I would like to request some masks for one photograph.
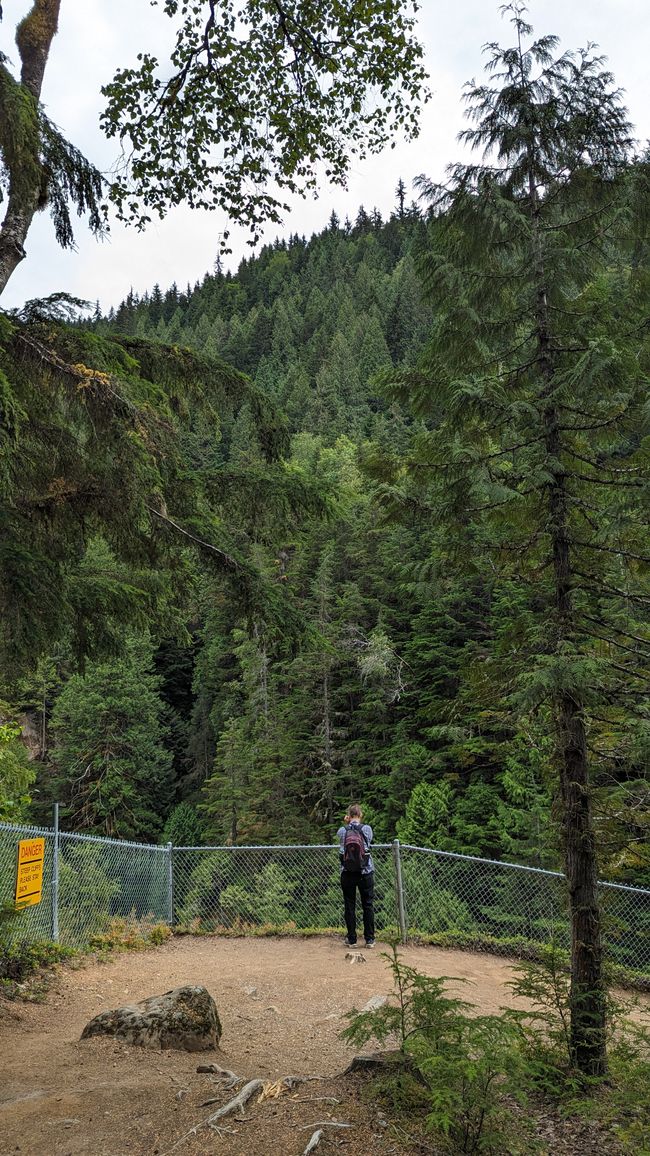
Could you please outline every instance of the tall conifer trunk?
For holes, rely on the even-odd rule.
[[[593,827],[584,711],[580,694],[572,689],[557,692],[554,702],[557,733],[564,863],[568,885],[571,928],[571,1044],[574,1062],[580,1071],[596,1077],[606,1072],[606,1005],[602,971],[601,921],[597,887],[597,866],[595,836]],[[562,473],[557,473],[549,487],[549,507],[557,629],[556,644],[559,648],[575,638],[575,619],[572,594],[572,571],[566,488]],[[545,412],[546,448],[550,459],[556,461],[561,450],[557,409],[553,407]]]
[[[434,315],[431,340],[416,371],[396,371],[393,396],[411,401],[417,414],[433,423],[431,434],[418,434],[410,473],[420,510],[422,489],[441,523],[451,530],[459,566],[475,569],[466,556],[468,513],[477,548],[493,557],[495,578],[518,581],[528,606],[512,636],[511,669],[503,669],[509,707],[550,711],[554,721],[563,849],[571,919],[571,1045],[574,1064],[586,1075],[601,1075],[606,1071],[605,1010],[595,834],[591,808],[586,716],[595,707],[617,714],[627,674],[636,701],[640,696],[631,658],[618,663],[595,649],[596,638],[632,656],[613,619],[626,592],[608,579],[609,564],[646,561],[646,549],[639,537],[644,521],[631,496],[643,497],[647,467],[644,456],[628,470],[617,464],[621,452],[632,457],[646,402],[643,373],[630,369],[638,355],[631,347],[633,328],[622,335],[616,311],[606,320],[596,284],[609,281],[609,256],[628,228],[627,179],[633,146],[632,130],[612,76],[590,49],[558,54],[558,38],[549,34],[533,40],[522,0],[504,5],[518,36],[513,48],[487,44],[486,82],[466,86],[468,127],[460,138],[483,158],[477,163],[455,163],[442,187],[423,178],[417,183],[432,206],[431,249],[419,262]],[[544,602],[526,597],[542,574]],[[615,601],[602,612],[602,594]]]
[[[571,931],[571,1045],[574,1062],[580,1071],[598,1077],[606,1072],[606,1007],[602,971],[601,924],[597,885],[597,864],[590,795],[589,770],[582,696],[575,687],[555,693],[553,705],[556,725],[562,819],[562,836],[565,872],[568,884]],[[540,202],[535,177],[534,134],[531,128],[527,151],[531,234],[536,287],[537,366],[541,377],[541,414],[546,452],[551,474],[547,495],[555,604],[555,645],[558,652],[576,639],[576,626],[572,588],[571,538],[566,480],[562,465],[562,441],[558,408],[552,400],[555,370],[544,257],[540,227]]]
[[[554,707],[557,735],[564,862],[569,891],[571,935],[571,1044],[574,1060],[579,1070],[592,1075],[603,1075],[606,1069],[605,1002],[602,974],[602,946],[597,884],[597,866],[589,787],[589,772],[582,698],[575,688],[555,694]],[[556,617],[555,646],[559,650],[574,641],[576,629],[572,590],[571,548],[566,483],[561,464],[562,446],[558,409],[548,400],[552,395],[554,368],[543,255],[539,223],[539,205],[533,167],[532,142],[528,149],[531,223],[537,286],[537,331],[538,365],[542,380],[542,416],[546,453],[552,468],[552,479],[548,487],[549,532],[551,544]]]

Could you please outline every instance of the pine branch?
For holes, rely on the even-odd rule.
[[[635,488],[644,487],[647,483],[640,479],[625,481],[621,481],[590,476],[571,470],[567,470],[564,476],[590,483],[617,488]]]
[[[619,474],[625,474],[647,472],[647,466],[628,467],[624,469],[613,467],[600,462],[595,461],[582,455],[575,450],[568,447],[563,447],[563,452],[567,453],[572,457],[598,470],[605,470],[610,473]]]
[[[607,547],[601,544],[587,542],[583,540],[574,538],[573,543],[574,545],[600,552],[604,552],[615,555],[617,557],[639,561],[650,564],[650,555],[643,555],[637,554],[622,548]]]
[[[229,554],[204,539],[200,538],[184,528],[163,512],[144,502],[145,507],[150,513],[199,546],[219,556],[225,564],[227,569],[235,573],[244,573],[244,567],[235,559]]]
[[[602,635],[597,634],[591,631],[586,630],[582,631],[589,637],[602,641],[623,651],[630,653],[638,659],[643,657],[638,650],[634,648]]]
[[[587,620],[611,630],[620,635],[642,643],[643,645],[650,646],[650,638],[645,638],[621,629],[610,623],[600,618],[595,617],[582,612],[581,616]]]
[[[650,605],[650,597],[638,594],[634,594],[608,585],[594,575],[588,575],[576,569],[574,572],[577,576],[584,579],[587,583],[596,585],[605,593],[610,596],[620,598],[626,601],[633,601],[642,604]]]

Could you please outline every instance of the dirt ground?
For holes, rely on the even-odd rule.
[[[354,1053],[339,1037],[344,1013],[391,989],[391,978],[380,948],[364,951],[366,962],[355,966],[345,960],[345,947],[335,940],[180,938],[147,952],[116,954],[106,963],[92,962],[75,971],[64,970],[43,1004],[3,1004],[0,1013],[0,1153],[28,1156],[124,1156],[165,1156],[173,1151],[185,1156],[300,1156],[318,1125],[324,1126],[318,1156],[384,1156],[422,1152],[388,1127],[380,1109],[364,1091],[364,1077],[340,1077]],[[223,1025],[222,1048],[215,1053],[151,1052],[98,1037],[80,1042],[82,1027],[99,1012],[169,990],[182,984],[204,984],[215,999]],[[427,947],[404,949],[404,960],[426,974],[453,976],[470,981],[455,988],[487,1013],[513,1001],[504,985],[512,973],[508,961]],[[268,1099],[226,1119],[220,1135],[205,1129],[185,1135],[235,1093],[223,1091],[212,1075],[196,1073],[197,1063],[212,1061],[245,1077],[274,1081],[290,1074],[317,1077],[278,1099]],[[212,1096],[218,1099],[210,1108],[200,1105]],[[581,1152],[598,1151],[586,1145]]]

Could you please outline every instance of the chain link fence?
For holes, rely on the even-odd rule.
[[[153,918],[188,933],[215,933],[343,931],[338,846],[177,847],[138,844],[0,823],[0,908],[13,908],[18,840],[39,835],[46,839],[43,897],[41,903],[17,914],[4,924],[4,935],[21,940],[57,938],[73,947],[85,944],[117,917]],[[373,845],[377,929],[447,945],[486,950],[505,955],[526,955],[550,941],[565,949],[569,944],[566,883],[563,874],[540,869],[394,843]],[[650,979],[650,890],[608,883],[600,883],[606,956],[616,964]]]
[[[276,846],[205,848],[174,848],[172,853],[174,886],[173,901],[174,924],[183,930],[233,932],[253,927],[260,931],[280,927],[290,930],[342,930],[342,902],[339,874],[338,846],[325,845],[297,846]],[[374,845],[372,849],[375,871],[375,907],[377,927],[397,927],[392,845]]]
[[[36,827],[18,827],[0,823],[0,911],[4,913],[4,934],[9,938],[23,941],[56,939],[69,946],[82,946],[107,928],[112,919],[133,917],[139,920],[150,916],[156,921],[171,922],[172,867],[170,847],[147,845],[60,832]],[[45,850],[42,901],[9,917],[14,904],[18,841],[38,836],[45,837]]]

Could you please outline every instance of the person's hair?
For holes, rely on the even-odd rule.
[[[362,809],[359,804],[355,804],[350,805],[347,813],[350,818],[362,818]]]

